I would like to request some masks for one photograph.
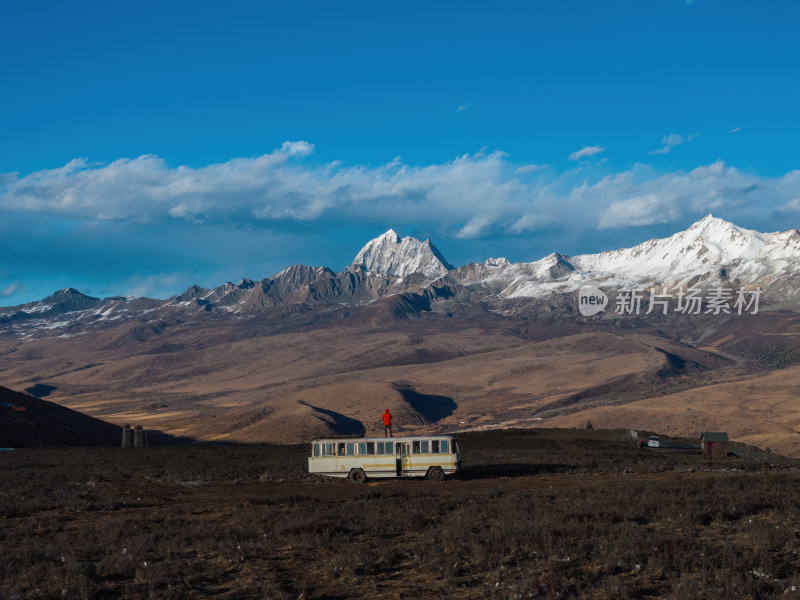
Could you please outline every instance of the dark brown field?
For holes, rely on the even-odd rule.
[[[800,462],[733,444],[741,458],[710,459],[695,453],[638,450],[621,432],[576,430],[507,430],[458,436],[466,467],[459,477],[440,484],[413,480],[361,485],[315,479],[305,473],[305,446],[180,447],[145,449],[32,449],[0,453],[0,594],[2,600],[68,598],[232,598],[778,598],[800,596],[800,473]]]

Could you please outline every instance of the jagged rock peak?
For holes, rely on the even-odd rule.
[[[333,271],[326,267],[312,267],[304,265],[292,265],[285,268],[271,278],[272,279],[291,278],[309,278],[313,280],[334,275]]]
[[[507,266],[511,264],[505,257],[501,257],[497,258],[489,257],[484,263],[485,266],[490,267],[502,267]]]
[[[710,214],[688,227],[684,232],[680,232],[667,239],[680,241],[686,246],[693,243],[705,245],[711,253],[719,255],[725,260],[748,259],[755,257],[759,252],[761,248],[773,235],[743,228]]]
[[[202,296],[209,293],[211,291],[203,288],[196,284],[193,284],[186,289],[183,293],[173,297],[170,301],[179,302],[187,302],[194,299]]]
[[[284,297],[308,287],[318,281],[329,279],[335,276],[334,272],[326,267],[312,267],[304,265],[293,265],[285,268],[269,279],[266,283],[268,288],[273,289],[272,293],[276,293],[280,296]]]
[[[764,233],[739,227],[734,224],[709,214],[686,229],[666,238],[649,240],[634,247],[569,258],[577,270],[584,272],[603,273],[635,282],[652,282],[679,281],[724,269],[729,277],[737,278],[746,283],[771,281],[780,272],[791,271],[800,254],[800,240],[789,233]]]
[[[763,235],[756,231],[745,229],[723,219],[716,217],[709,213],[702,219],[692,224],[686,231],[687,234],[696,234],[704,236],[719,237],[731,237],[733,238],[743,236],[748,237],[759,236]]]
[[[740,229],[735,225],[721,218],[715,217],[711,212],[701,219],[692,224],[688,229],[693,230],[704,229],[710,226]]]
[[[401,277],[405,277],[413,273],[423,273],[427,278],[435,279],[443,276],[453,269],[429,238],[422,241],[409,236],[402,238],[392,229],[367,243],[358,254],[350,266],[352,270],[363,270],[371,272],[390,274]]]
[[[84,298],[92,298],[84,294],[78,290],[74,288],[65,288],[53,293],[49,298],[56,300],[62,300],[75,297]]]

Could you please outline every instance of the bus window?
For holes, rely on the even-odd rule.
[[[374,455],[375,453],[375,443],[373,442],[367,442],[367,451],[366,453],[370,455]]]
[[[358,442],[358,455],[371,455],[375,454],[375,442]]]
[[[418,440],[414,440],[416,441],[413,441],[412,449],[412,453],[415,454],[420,454],[421,450],[420,449],[420,441]]]
[[[441,452],[444,453],[449,453],[449,441],[447,440],[442,440],[441,443]]]
[[[326,443],[322,444],[322,455],[325,456],[330,456],[334,455],[334,444],[332,443]]]
[[[432,440],[431,443],[431,452],[437,455],[440,451],[440,444],[439,440]]]
[[[377,442],[377,454],[381,455],[394,454],[393,444],[392,442]]]
[[[421,448],[421,453],[424,454],[428,454],[429,452],[429,442],[428,440],[424,440],[420,442]]]
[[[346,443],[346,455],[349,456],[353,456],[355,453],[355,445],[353,442],[350,442]]]
[[[319,443],[315,443],[314,445],[313,443],[313,456],[315,457],[319,457],[320,455],[320,445]]]
[[[337,455],[342,456],[346,455],[345,454],[345,442],[344,444],[343,442],[338,444],[338,448]]]

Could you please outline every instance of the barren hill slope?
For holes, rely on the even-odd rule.
[[[57,404],[32,397],[0,386],[0,447],[57,446],[69,445],[80,446],[106,446],[119,445],[121,438],[121,428],[117,426],[66,408]]]
[[[571,414],[580,415],[568,423],[585,424],[584,411],[617,407],[612,420],[615,427],[641,427],[645,425],[630,408],[653,397],[663,410],[671,411],[668,399],[692,389],[760,376],[768,367],[747,356],[747,351],[770,338],[792,344],[797,337],[777,334],[795,328],[797,315],[762,315],[745,327],[732,320],[719,331],[705,319],[678,332],[668,321],[650,329],[636,323],[580,322],[567,318],[533,319],[523,315],[505,316],[476,307],[456,307],[456,313],[422,312],[410,318],[383,311],[390,299],[358,307],[329,307],[288,314],[282,312],[234,321],[213,319],[194,322],[127,323],[75,337],[19,342],[0,340],[4,383],[20,388],[43,384],[51,387],[49,399],[112,422],[142,421],[147,427],[197,439],[255,442],[304,440],[311,436],[333,433],[377,433],[384,408],[391,408],[400,431],[453,430],[480,426],[552,424]],[[733,429],[735,411],[709,411],[708,429]],[[708,338],[705,346],[677,341],[694,335]],[[763,433],[772,431],[765,417]],[[757,434],[760,421],[751,419]]]

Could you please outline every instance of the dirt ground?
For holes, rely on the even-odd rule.
[[[466,465],[462,475],[438,484],[420,480],[375,481],[360,485],[338,480],[322,480],[304,473],[305,447],[195,447],[143,450],[28,450],[1,454],[2,482],[0,496],[0,599],[30,598],[526,598],[530,597],[655,598],[746,598],[797,597],[800,580],[798,508],[800,473],[797,462],[763,453],[740,459],[711,459],[695,453],[657,453],[638,450],[618,432],[588,432],[575,430],[475,433],[459,438]]]

